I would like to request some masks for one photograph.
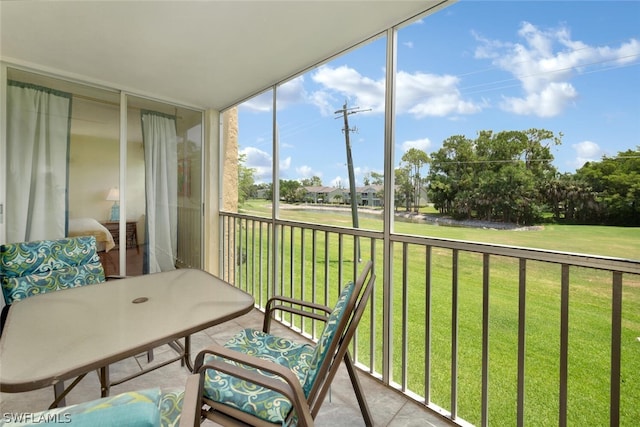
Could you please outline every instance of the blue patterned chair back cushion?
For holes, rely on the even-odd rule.
[[[8,305],[33,295],[69,288],[104,282],[105,278],[104,270],[96,250],[96,241],[94,236],[81,236],[71,238],[25,242],[0,245],[0,280],[5,303]]]
[[[355,287],[355,283],[351,282],[344,287],[334,308],[330,315],[322,333],[315,347],[303,385],[303,390],[306,396],[308,397],[317,377],[319,367],[327,356],[328,349],[335,338],[340,338],[336,336],[337,328],[345,313],[345,310],[352,296]]]

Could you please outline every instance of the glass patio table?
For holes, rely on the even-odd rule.
[[[108,395],[110,386],[121,383],[171,362],[181,360],[191,367],[189,335],[249,312],[253,308],[254,300],[251,295],[204,271],[195,269],[179,269],[171,271],[108,281],[104,283],[57,291],[30,297],[12,304],[0,342],[0,392],[23,392],[54,385],[56,399],[51,406],[64,405],[64,397],[89,371],[99,370],[103,397]],[[108,365],[165,344],[172,344],[176,348],[177,339],[185,338],[184,346],[178,345],[180,352],[177,357],[118,381],[110,381]],[[74,382],[65,390],[64,381],[73,378]]]

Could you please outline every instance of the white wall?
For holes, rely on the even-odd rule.
[[[105,201],[109,188],[118,187],[119,167],[119,140],[79,135],[72,135],[71,140],[69,166],[69,218],[90,217],[102,222],[109,218],[113,202]],[[144,156],[142,142],[129,142],[127,156],[128,160],[127,175],[128,182],[127,195],[127,220],[134,220],[138,222],[138,236],[139,242],[143,242],[144,219],[145,209],[144,174]]]

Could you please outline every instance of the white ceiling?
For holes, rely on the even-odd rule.
[[[301,0],[275,1],[271,0],[200,1],[0,1],[0,58],[6,62],[98,84],[188,106],[221,110],[317,64],[388,28],[427,11],[435,11],[453,0],[343,0]]]

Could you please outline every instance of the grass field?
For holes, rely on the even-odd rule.
[[[611,275],[590,269],[571,268],[569,293],[570,304],[568,417],[569,425],[608,425],[611,315]],[[525,421],[530,426],[558,425],[560,314],[560,266],[530,261],[527,265]],[[493,257],[491,267],[489,354],[489,419],[491,425],[516,425],[518,318],[518,260]],[[532,231],[504,231],[396,222],[395,231],[399,233],[557,250],[640,260],[640,228],[545,225],[543,229]],[[401,246],[393,249],[393,382],[403,383],[403,360],[407,367],[406,383],[409,390],[421,395],[425,395],[425,347],[426,277],[425,248],[416,244],[403,253]],[[480,423],[482,324],[482,259],[479,254],[461,253],[458,265],[458,415],[475,424]],[[434,248],[430,267],[431,283],[430,400],[443,408],[450,409],[452,272],[452,252],[448,250]],[[640,418],[640,317],[640,277],[625,275],[623,294],[623,317],[621,425],[635,425]],[[369,348],[373,342],[376,371],[381,372],[382,348],[382,293],[377,290],[373,304],[376,318],[371,331],[369,321],[361,322],[358,343],[360,361],[369,365]],[[302,262],[302,243],[296,243],[292,276],[282,275],[284,293],[302,294],[299,282],[311,283],[311,260]],[[350,226],[350,213],[333,213],[306,211],[288,211],[285,217],[306,222]],[[353,252],[352,241],[345,239],[341,255],[333,241],[327,257],[320,255],[319,263],[327,263],[328,277],[337,278],[339,261]],[[361,228],[381,230],[380,220],[362,217],[360,223]],[[307,299],[324,300],[324,289],[317,290],[314,297],[308,284],[304,294]],[[401,327],[403,316],[407,317],[408,331],[405,344]],[[312,253],[311,237],[304,242],[306,258]],[[284,252],[283,271],[288,272],[290,253]],[[408,278],[402,275],[402,259],[406,256]],[[318,282],[323,283],[325,272],[321,267],[316,273]],[[264,209],[263,216],[269,211],[258,202],[251,210]],[[382,249],[379,244],[376,248],[376,259],[382,259]],[[325,243],[322,235],[315,244],[322,249]],[[338,293],[332,288],[329,301]],[[304,275],[299,264],[306,265]]]

